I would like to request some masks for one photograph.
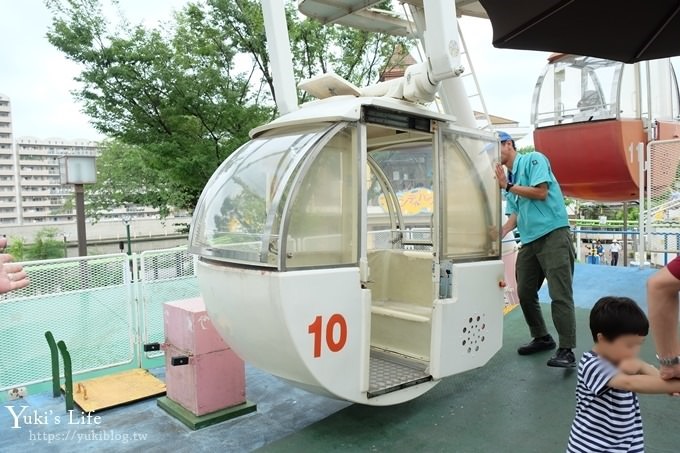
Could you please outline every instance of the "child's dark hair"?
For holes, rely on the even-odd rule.
[[[594,342],[597,342],[597,333],[602,334],[607,340],[612,341],[618,337],[624,335],[632,335],[647,336],[649,331],[649,323],[645,314],[639,306],[632,299],[625,297],[606,296],[598,300],[592,309],[590,315],[590,327]]]

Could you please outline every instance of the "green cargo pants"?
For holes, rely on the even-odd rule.
[[[522,246],[518,253],[516,266],[518,295],[523,313],[533,338],[541,337],[548,334],[538,297],[538,292],[543,283],[546,278],[551,301],[551,309],[553,322],[559,336],[559,348],[572,348],[576,347],[575,318],[572,281],[574,268],[575,253],[571,240],[569,229],[566,227],[557,229],[538,239]]]

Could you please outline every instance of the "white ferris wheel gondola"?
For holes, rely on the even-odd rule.
[[[495,134],[462,126],[458,117],[436,113],[416,102],[385,96],[386,92],[431,97],[440,85],[426,64],[413,73],[415,77],[427,76],[436,83],[423,91],[421,85],[392,85],[381,95],[370,96],[333,75],[306,82],[305,89],[325,98],[297,107],[289,104],[281,118],[252,131],[250,140],[223,163],[206,185],[194,215],[190,236],[190,251],[200,256],[197,270],[201,292],[213,323],[230,346],[248,362],[305,389],[362,404],[383,405],[402,403],[425,393],[445,377],[484,365],[501,348],[504,274],[499,236],[501,217],[500,194],[492,172],[499,151]],[[428,209],[408,210],[406,196],[429,198]],[[452,69],[446,74],[444,61],[437,66],[442,77],[455,77],[457,56],[451,57]],[[276,26],[275,13],[268,18],[268,32]]]

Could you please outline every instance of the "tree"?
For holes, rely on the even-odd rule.
[[[161,172],[157,171],[146,163],[145,159],[147,154],[144,149],[138,146],[129,145],[117,140],[107,140],[102,144],[101,153],[97,160],[97,180],[95,184],[86,186],[87,203],[86,208],[88,218],[98,219],[101,213],[113,207],[130,205],[145,206],[153,206],[159,208],[162,218],[169,213],[169,206],[184,206],[188,203],[183,197],[186,193],[174,191],[174,186],[161,177]]]
[[[628,221],[631,223],[637,222],[639,218],[639,206],[631,203],[628,207]],[[617,209],[614,213],[614,220],[623,220],[624,214],[624,209]]]
[[[64,243],[58,238],[58,229],[46,227],[40,230],[36,233],[33,243],[27,245],[23,237],[11,237],[8,242],[8,246],[6,252],[13,256],[15,261],[21,261],[51,259],[61,258],[65,257]]]
[[[61,258],[65,258],[64,249],[64,244],[57,236],[59,231],[55,228],[44,228],[36,233],[33,243],[26,248],[25,258],[29,260],[39,260]]]
[[[611,220],[623,220],[624,209],[620,204],[607,204],[591,202],[585,202],[577,201],[577,217],[589,220],[598,220],[600,216],[604,216]],[[630,203],[628,207],[628,221],[632,223],[638,220],[639,216],[639,208],[635,203]]]
[[[267,52],[260,3],[254,0],[208,0],[189,4],[175,15],[174,23],[151,29],[124,23],[115,28],[105,20],[100,0],[46,0],[54,16],[47,40],[83,68],[77,80],[82,84],[75,94],[96,129],[115,140],[117,145],[107,144],[104,151],[114,156],[101,164],[100,173],[110,186],[126,192],[140,177],[142,182],[129,193],[113,195],[106,207],[104,186],[100,185],[91,194],[101,194],[92,206],[109,208],[126,199],[140,198],[140,187],[146,190],[160,183],[161,186],[143,200],[166,213],[170,207],[193,209],[207,180],[226,157],[248,140],[248,130],[273,118],[276,112],[273,102],[273,77]],[[325,27],[316,22],[300,18],[295,9],[295,2],[289,1],[287,11],[296,74],[299,78],[312,76],[332,69],[354,83],[365,84],[376,79],[381,67],[402,40],[334,26]],[[140,174],[132,176],[127,171],[138,165]],[[237,60],[250,62],[245,67],[236,65]]]
[[[21,237],[10,237],[6,251],[9,254],[13,257],[15,261],[24,261],[26,258],[26,247],[24,239]]]

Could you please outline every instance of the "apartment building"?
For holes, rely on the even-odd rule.
[[[71,155],[80,156],[96,156],[99,152],[99,143],[87,140],[69,140],[61,138],[13,137],[12,128],[11,104],[8,96],[0,94],[0,226],[19,226],[46,223],[64,223],[75,222],[75,213],[71,201],[74,187],[60,184],[59,157]],[[152,208],[135,206],[125,206],[101,214],[100,220],[120,221],[121,218],[157,218],[158,210]]]
[[[12,120],[11,113],[11,106],[9,97],[0,93],[0,224],[17,224],[19,216],[17,204],[17,185],[15,167],[15,158],[13,150]]]
[[[20,197],[18,204],[23,224],[50,222],[67,222],[76,220],[74,210],[67,203],[73,192],[73,186],[63,186],[60,179],[59,164],[59,157],[68,155],[85,156],[96,156],[98,152],[98,142],[83,140],[67,140],[59,138],[52,138],[42,139],[34,137],[20,137],[16,139],[15,154],[18,161],[18,168],[17,175]]]

